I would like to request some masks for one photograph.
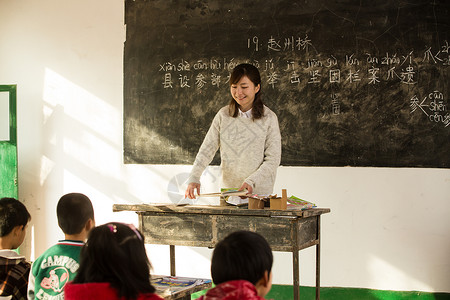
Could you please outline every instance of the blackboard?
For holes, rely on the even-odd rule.
[[[228,80],[230,72],[237,63],[247,62],[256,65],[261,72],[264,101],[278,116],[282,138],[282,166],[353,166],[450,168],[450,130],[449,95],[450,1],[282,1],[164,0],[125,0],[126,41],[124,51],[124,162],[143,164],[191,164],[216,112],[231,99]],[[213,163],[221,163],[217,155]]]

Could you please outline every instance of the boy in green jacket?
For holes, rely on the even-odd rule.
[[[79,259],[80,251],[86,239],[89,232],[95,225],[94,213],[92,204],[89,198],[83,194],[77,193],[70,193],[61,197],[57,205],[57,212],[58,224],[65,235],[65,239],[60,241],[55,245],[46,250],[32,265],[28,285],[28,299],[64,299],[64,286],[68,281],[73,280],[79,267]]]

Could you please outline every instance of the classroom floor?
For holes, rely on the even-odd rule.
[[[376,290],[357,288],[348,288],[322,287],[320,291],[320,299],[325,300],[404,300],[450,300],[450,293],[431,293],[416,291],[392,291]],[[288,285],[273,285],[271,291],[266,295],[265,299],[282,300],[288,300],[293,299],[293,287]],[[300,299],[304,300],[315,299],[315,287],[308,287],[300,286]],[[192,295],[191,299],[195,299],[201,296],[207,291],[202,291]]]

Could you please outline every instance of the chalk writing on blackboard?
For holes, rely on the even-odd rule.
[[[414,57],[414,49],[403,55],[387,52],[380,58],[369,53],[365,54],[365,58],[359,58],[353,53],[345,55],[342,59],[342,69],[347,71],[341,73],[341,69],[336,67],[340,65],[338,58],[332,55],[324,60],[315,57],[309,58],[304,62],[297,60],[289,60],[285,62],[285,66],[278,66],[271,60],[266,59],[263,64],[263,72],[266,76],[267,85],[275,89],[281,80],[285,80],[292,85],[299,85],[304,80],[308,84],[322,84],[322,77],[327,77],[327,82],[331,84],[339,84],[343,75],[342,83],[356,83],[362,81],[370,85],[375,85],[383,81],[392,81],[400,84],[411,85],[417,84],[416,73],[419,64],[437,64],[448,65],[449,57],[449,44],[445,40],[442,49],[433,53],[431,47],[425,49],[422,57]],[[217,72],[228,71],[242,61],[232,58],[215,58],[208,61],[201,59],[191,62],[182,58],[178,61],[160,63],[157,71],[162,72],[161,83],[165,89],[173,89],[176,84],[171,78],[178,77],[180,88],[195,88],[199,90],[211,87],[218,87],[229,82],[229,73],[222,75]],[[432,121],[443,124],[446,128],[450,122],[445,99],[441,92],[434,91],[420,101],[416,94],[410,99],[411,113],[419,109]],[[337,93],[331,93],[333,115],[339,115],[340,109]],[[247,60],[242,62],[249,62],[259,66],[259,61],[255,60],[251,61]],[[302,65],[308,73],[302,75]],[[271,44],[268,49],[272,49],[275,45]],[[254,36],[252,41],[259,40]]]
[[[340,113],[339,95],[339,93],[332,93],[331,96],[332,102],[331,100],[332,110],[333,115],[339,115]]]
[[[365,57],[359,57],[354,53],[347,54],[339,60],[334,54],[322,59],[318,57],[309,58],[304,61],[297,59],[289,59],[284,62],[277,62],[285,65],[276,65],[273,58],[262,61],[256,60],[240,60],[233,57],[227,58],[199,59],[192,61],[182,58],[160,63],[157,70],[163,73],[161,77],[161,83],[165,89],[174,89],[173,77],[178,73],[179,87],[184,88],[196,87],[198,89],[208,88],[208,85],[217,87],[228,82],[230,74],[220,75],[217,71],[231,71],[239,62],[252,63],[266,73],[266,84],[275,89],[283,78],[293,85],[302,83],[301,73],[306,84],[321,84],[325,78],[329,83],[356,83],[361,82],[373,85],[379,84],[382,80],[398,82],[402,84],[411,85],[417,84],[417,70],[419,64],[440,64],[448,67],[450,59],[448,42],[446,39],[440,50],[433,52],[431,46],[423,51],[423,56],[414,56],[415,50],[402,54],[385,52],[385,55],[379,58],[371,53],[365,53]],[[268,49],[274,49],[271,41]],[[209,70],[216,72],[204,73]]]
[[[251,63],[261,71],[264,103],[278,115],[282,138],[282,165],[333,166],[450,167],[450,159],[446,150],[450,147],[449,93],[450,61],[449,51],[450,31],[450,3],[443,1],[400,2],[391,0],[369,4],[364,2],[319,0],[306,2],[274,0],[268,1],[254,0],[252,10],[238,1],[204,0],[200,1],[126,0],[127,37],[124,54],[124,163],[191,164],[216,112],[229,101],[229,74],[238,63]],[[212,164],[221,163],[217,155]]]
[[[265,43],[267,46],[267,51],[272,51],[276,52],[302,50],[308,53],[310,49],[315,49],[313,45],[311,40],[309,39],[306,33],[304,38],[291,36],[287,37],[275,39],[272,35],[266,43],[260,42],[259,36],[254,36],[247,39],[247,48],[252,49],[257,52],[263,49]]]
[[[437,123],[442,123],[447,128],[450,124],[450,114],[447,110],[447,106],[444,101],[444,94],[438,91],[432,91],[421,100],[416,94],[410,100],[411,113],[414,113],[416,111],[420,111],[424,113],[428,117],[429,121]]]

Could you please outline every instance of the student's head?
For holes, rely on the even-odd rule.
[[[257,68],[250,64],[240,64],[235,67],[232,72],[230,78],[230,90],[232,97],[229,106],[229,111],[231,116],[236,117],[238,116],[238,107],[244,112],[252,108],[252,115],[254,119],[260,119],[263,115],[263,103],[261,97],[261,79],[260,74]]]
[[[237,231],[230,234],[217,244],[213,252],[211,266],[211,273],[213,281],[216,285],[233,280],[246,280],[257,286],[261,279],[266,278],[268,282],[268,286],[265,292],[266,293],[270,290],[271,282],[271,271],[273,260],[272,250],[266,240],[258,233],[247,231]],[[259,293],[260,297],[264,297],[265,295]]]
[[[93,228],[88,235],[88,239],[80,254],[80,265],[73,283],[104,282],[109,282],[114,289],[118,290],[119,296],[134,299],[140,293],[153,293],[155,290],[150,281],[150,273],[151,265],[147,256],[144,244],[144,236],[132,225],[113,222]]]
[[[86,226],[87,222],[94,219],[94,212],[92,204],[90,200],[86,195],[79,193],[70,193],[61,197],[57,205],[57,211],[58,225],[66,235],[73,235],[81,233]]]
[[[24,239],[26,232],[27,223],[30,221],[31,217],[29,213],[24,204],[17,200],[13,198],[0,198],[0,238],[6,238],[8,235],[11,239],[11,249],[15,249],[21,245]]]

